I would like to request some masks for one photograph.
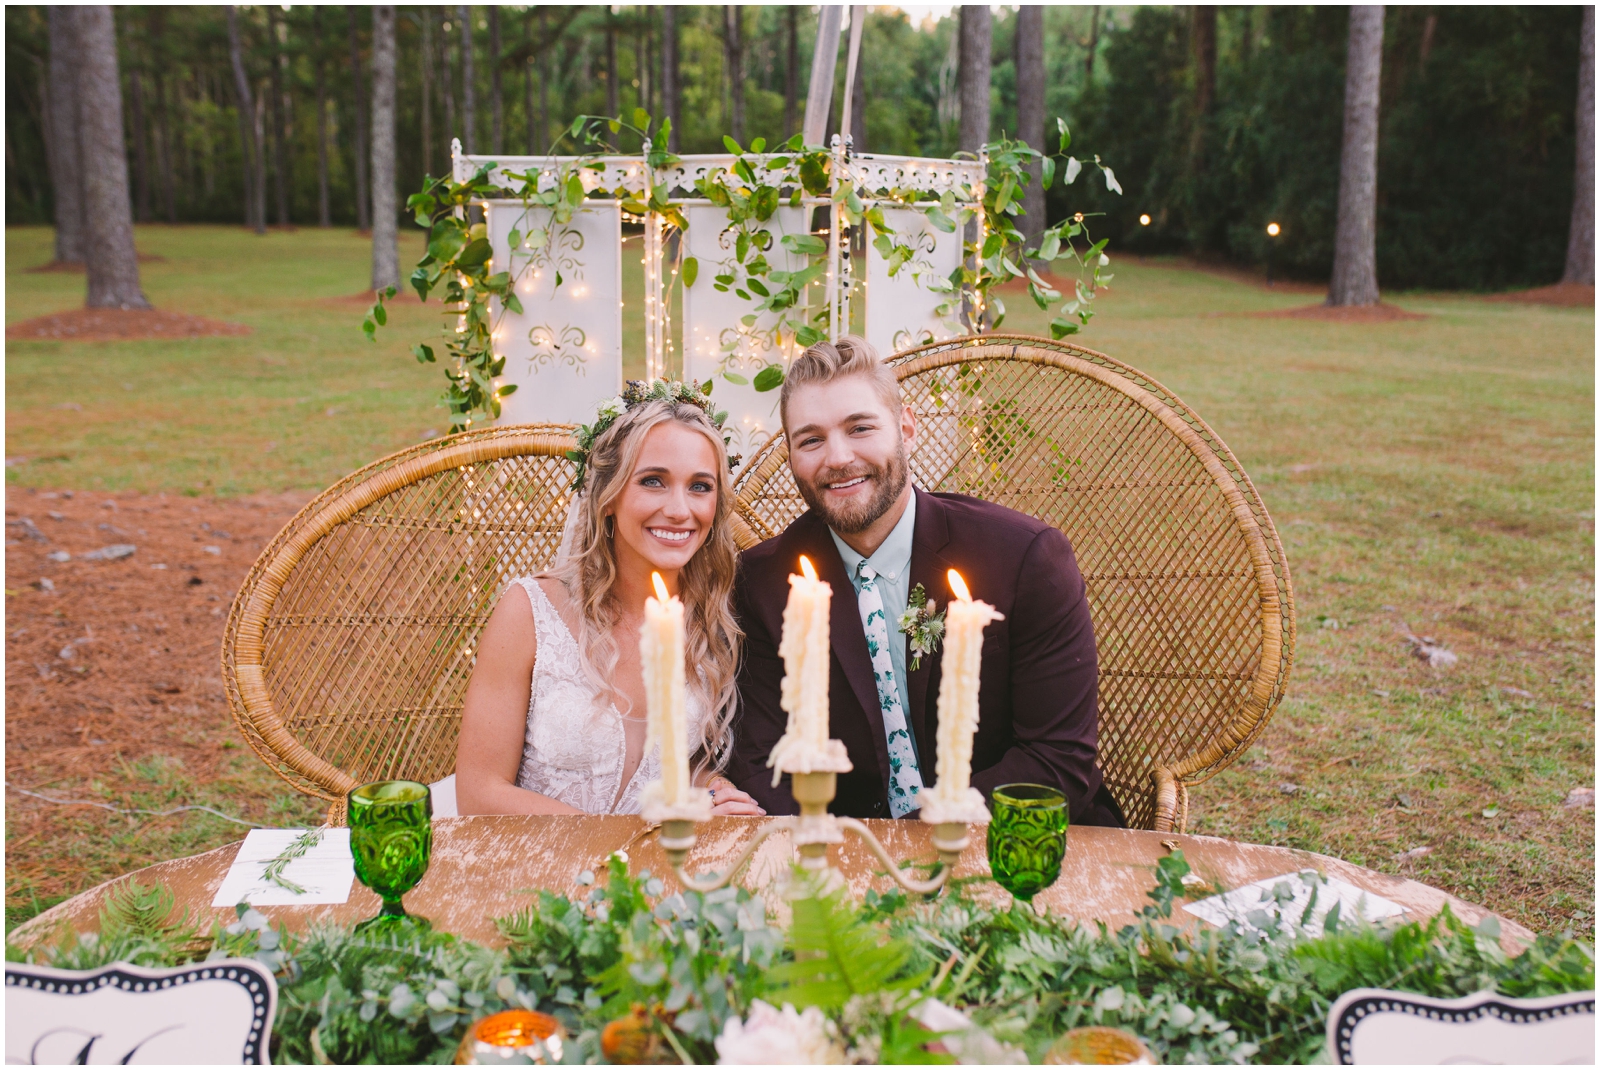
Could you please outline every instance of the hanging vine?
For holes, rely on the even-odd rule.
[[[1114,173],[1095,156],[1090,164],[1066,153],[1071,140],[1066,123],[1058,119],[1058,150],[1048,154],[1004,137],[985,146],[986,171],[981,191],[965,183],[931,201],[926,189],[861,189],[849,175],[835,176],[832,151],[803,144],[799,134],[769,151],[765,138],[755,138],[747,148],[725,136],[734,163],[698,178],[694,191],[727,213],[730,255],[716,263],[711,286],[749,303],[750,311],[739,320],[747,335],[768,315],[763,349],[803,348],[827,337],[829,307],[810,299],[828,271],[828,241],[811,232],[774,233],[777,210],[831,198],[846,228],[864,228],[891,277],[917,262],[914,247],[890,225],[884,207],[913,208],[944,234],[967,228],[962,263],[946,278],[917,276],[920,285],[949,297],[936,311],[956,331],[984,332],[1001,326],[1007,313],[999,288],[1020,279],[1041,311],[1062,302],[1049,327],[1055,339],[1079,332],[1092,319],[1094,294],[1111,280],[1105,239],[1093,240],[1081,211],[1046,229],[1035,246],[1017,225],[1026,189],[1037,179],[1047,191],[1057,178],[1070,185],[1087,166],[1099,169],[1109,190],[1122,192]],[[411,348],[419,363],[443,362],[448,384],[442,399],[453,432],[501,415],[501,403],[517,386],[498,382],[507,359],[494,353],[495,326],[506,313],[523,313],[515,287],[531,268],[552,270],[554,288],[565,284],[559,234],[591,196],[614,198],[623,211],[683,234],[689,225],[660,172],[682,161],[666,149],[671,124],[636,108],[630,118],[579,115],[564,133],[590,150],[555,167],[492,179],[488,163],[463,182],[431,177],[406,202],[419,225],[429,230],[427,250],[408,280],[422,301],[439,290],[447,321],[442,353],[424,342]],[[510,264],[496,273],[486,224],[471,222],[472,206],[497,197],[519,199],[524,211],[508,234]],[[722,342],[724,379],[765,392],[782,385],[783,364],[770,361],[748,379],[733,367],[741,337]],[[598,185],[607,165],[599,156],[637,155],[644,169],[642,187]],[[671,286],[696,286],[702,267],[679,240]],[[386,300],[395,297],[396,287],[379,293],[362,326],[369,340],[387,323]],[[1044,274],[1065,261],[1072,264],[1072,291],[1065,297]],[[626,133],[640,140],[638,153],[624,153],[607,138]]]

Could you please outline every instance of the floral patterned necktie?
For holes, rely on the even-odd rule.
[[[877,574],[864,559],[857,567],[858,589],[858,607],[862,617],[866,641],[873,669],[887,740],[887,750],[890,768],[889,802],[892,815],[897,818],[920,808],[919,794],[924,787],[889,651],[889,635],[884,607],[875,582]]]

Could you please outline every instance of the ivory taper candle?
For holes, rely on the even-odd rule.
[[[830,667],[829,626],[832,586],[819,579],[808,558],[800,556],[801,573],[788,576],[791,588],[783,617],[783,632],[778,652],[786,667],[779,702],[788,715],[785,736],[773,747],[768,764],[774,767],[774,785],[783,772],[813,772],[831,751],[829,731],[829,679]]]
[[[979,694],[983,630],[989,622],[1003,618],[990,604],[972,599],[963,579],[955,569],[949,569],[948,579],[955,598],[947,604],[938,706],[936,785],[931,791],[938,800],[954,805],[966,795],[970,786],[973,740],[979,718]]]
[[[641,633],[641,658],[647,702],[647,749],[652,743],[660,746],[661,796],[666,805],[688,805],[691,782],[688,761],[685,666],[684,609],[680,600],[670,595],[659,573],[651,573],[656,596],[646,600],[644,624]]]

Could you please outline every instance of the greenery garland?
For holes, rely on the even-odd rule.
[[[1060,119],[1058,152],[1046,155],[1019,141],[1003,138],[984,147],[987,170],[981,197],[969,185],[929,203],[926,192],[913,189],[859,189],[849,180],[833,183],[834,154],[794,136],[770,153],[765,138],[755,138],[747,149],[729,136],[723,142],[736,161],[697,180],[696,192],[727,213],[733,253],[716,266],[711,285],[751,303],[740,325],[753,331],[765,312],[776,318],[763,332],[780,346],[806,347],[826,337],[827,307],[805,299],[826,272],[827,242],[808,232],[775,238],[769,224],[780,205],[832,195],[848,227],[866,227],[892,277],[913,260],[914,251],[886,220],[884,205],[918,208],[934,227],[948,233],[981,217],[983,226],[967,228],[977,237],[964,241],[962,264],[946,279],[923,280],[931,289],[951,296],[938,310],[956,332],[996,329],[1007,315],[998,287],[1022,279],[1041,310],[1063,297],[1040,272],[1065,261],[1075,265],[1074,290],[1050,325],[1057,339],[1088,325],[1095,292],[1111,280],[1105,239],[1091,241],[1084,212],[1044,230],[1038,245],[1031,245],[1016,224],[1036,168],[1044,189],[1052,187],[1060,159],[1063,182],[1072,183],[1083,169],[1083,162],[1066,154],[1071,134]],[[649,182],[645,191],[592,189],[583,172],[605,170],[599,155],[623,155],[606,136],[627,133],[637,138],[648,175],[680,161],[665,149],[672,126],[636,108],[631,118],[578,115],[565,133],[592,150],[561,165],[550,181],[534,171],[506,176],[516,183],[509,189],[490,180],[491,164],[480,167],[467,181],[428,177],[406,205],[429,234],[427,250],[408,280],[421,300],[440,289],[446,316],[444,351],[447,388],[441,400],[454,432],[500,415],[502,401],[517,385],[497,383],[507,359],[494,353],[493,336],[497,316],[523,311],[514,285],[561,225],[593,194],[616,198],[624,211],[684,232],[688,224],[665,183]],[[512,255],[505,271],[490,272],[491,246],[484,223],[472,223],[470,207],[488,198],[520,199],[525,213],[508,235]],[[767,392],[781,385],[784,365],[773,361],[748,379],[731,366],[740,339],[724,342],[723,378]],[[386,301],[397,295],[393,286],[380,290],[362,325],[369,340],[387,323]],[[701,267],[679,241],[673,285],[695,286]],[[793,270],[775,270],[768,256],[779,244],[803,264]],[[440,361],[435,346],[419,342],[411,351],[422,364]],[[1094,157],[1109,190],[1121,191],[1111,170]]]
[[[906,1062],[950,1061],[924,1047],[935,1035],[909,1019],[909,1009],[928,995],[962,1008],[998,1042],[1016,1046],[1036,1061],[1059,1033],[1084,1024],[1113,1025],[1139,1034],[1162,1062],[1311,1062],[1323,1057],[1325,1014],[1342,992],[1368,986],[1450,998],[1490,989],[1515,998],[1594,989],[1594,950],[1569,936],[1542,936],[1514,959],[1501,950],[1494,918],[1469,927],[1446,910],[1426,921],[1381,925],[1335,920],[1320,934],[1263,915],[1254,927],[1180,929],[1170,921],[1175,900],[1194,893],[1181,851],[1156,866],[1156,883],[1137,922],[1118,930],[976,901],[968,878],[932,902],[869,892],[864,905],[804,886],[789,899],[793,918],[786,932],[772,925],[764,899],[741,888],[663,896],[663,883],[646,872],[631,875],[625,854],[611,857],[602,882],[583,872],[576,897],[539,892],[526,908],[496,923],[507,945],[495,950],[439,932],[384,939],[325,924],[294,935],[243,905],[236,923],[202,936],[166,890],[126,882],[106,897],[98,934],[63,933],[25,953],[8,944],[7,958],[88,970],[117,960],[165,967],[203,959],[254,955],[280,976],[279,1010],[273,1037],[275,1062],[449,1062],[470,1021],[508,1006],[542,1010],[563,1020],[577,1061],[716,1061],[716,1040],[731,1018],[747,1016],[756,1000],[822,1009],[841,1053],[855,1061]]]

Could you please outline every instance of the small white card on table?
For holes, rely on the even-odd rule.
[[[1313,869],[1260,880],[1227,893],[1184,905],[1185,911],[1219,927],[1233,921],[1248,929],[1261,929],[1269,918],[1276,917],[1286,923],[1320,933],[1331,910],[1337,905],[1340,919],[1353,921],[1357,916],[1373,922],[1405,913],[1404,908],[1342,880],[1324,876]]]
[[[256,907],[346,903],[355,877],[349,829],[322,829],[318,841],[290,860],[281,870],[281,878],[286,883],[304,889],[300,893],[266,879],[266,866],[287,851],[307,831],[292,829],[257,829],[249,832],[212,903],[212,907],[229,907],[245,901]]]

